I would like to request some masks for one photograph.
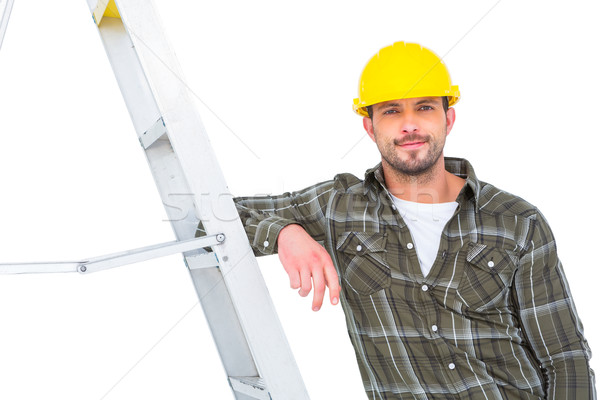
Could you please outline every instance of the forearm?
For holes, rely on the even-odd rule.
[[[291,224],[301,225],[308,234],[316,240],[323,240],[324,236],[325,216],[325,211],[334,181],[327,181],[296,192],[273,196],[237,197],[233,199],[239,214],[242,223],[254,252],[258,256],[278,253],[277,239],[280,232],[283,228]],[[202,224],[199,224],[199,233],[202,229]]]

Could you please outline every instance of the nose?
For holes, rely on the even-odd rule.
[[[419,131],[419,127],[417,123],[417,119],[413,111],[406,111],[403,116],[401,125],[402,133],[415,133]]]

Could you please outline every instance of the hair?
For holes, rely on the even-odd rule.
[[[442,100],[443,107],[445,114],[448,110],[449,106],[449,100],[447,96],[441,96]],[[373,117],[373,106],[371,105],[367,106],[366,105],[366,109],[369,117],[371,120]]]

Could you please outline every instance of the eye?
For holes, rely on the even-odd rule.
[[[430,111],[428,110],[433,110],[434,108],[432,106],[426,105],[424,105],[420,107],[419,110]]]
[[[384,111],[383,114],[386,115],[392,114],[397,112],[397,111],[393,109],[391,109]]]

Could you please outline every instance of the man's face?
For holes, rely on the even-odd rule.
[[[450,131],[454,122],[454,110],[451,108],[444,112],[442,101],[441,97],[423,97],[407,99],[393,100],[373,105],[373,118],[364,118],[363,122],[368,134],[377,145],[382,157],[382,162],[387,163],[392,169],[401,174],[411,176],[417,176],[427,173],[440,159],[442,155],[446,137]]]

